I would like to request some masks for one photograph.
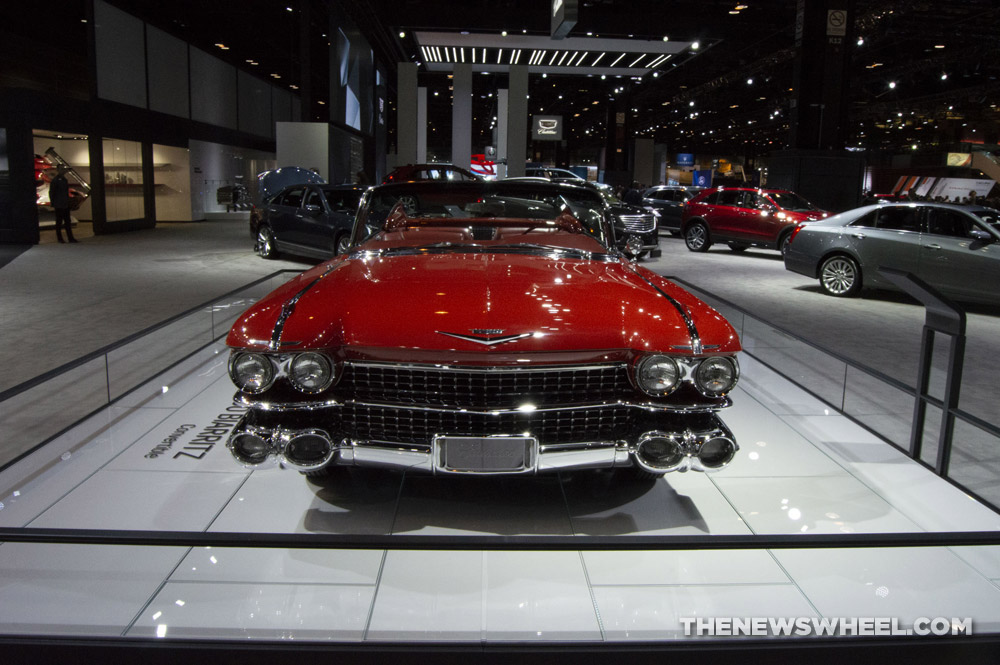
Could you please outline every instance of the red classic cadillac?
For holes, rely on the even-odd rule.
[[[542,182],[419,182],[383,185],[367,191],[360,205],[349,251],[307,271],[259,301],[238,319],[226,340],[232,351],[228,370],[248,410],[227,443],[231,453],[246,466],[278,463],[311,476],[343,465],[391,467],[442,474],[531,474],[583,468],[631,468],[648,477],[689,468],[711,472],[727,465],[739,449],[732,434],[715,413],[726,406],[739,374],[737,333],[719,313],[673,283],[626,259],[618,250],[599,192],[572,185]]]

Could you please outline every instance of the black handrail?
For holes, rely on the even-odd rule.
[[[21,527],[17,528],[0,528],[0,542],[24,542],[81,545],[103,545],[317,549],[439,550],[507,550],[530,551],[651,550],[789,549],[903,547],[988,546],[1000,545],[1000,531],[798,534],[665,535],[617,535],[611,536],[567,535],[463,535],[286,533],[155,531],[41,528]]]

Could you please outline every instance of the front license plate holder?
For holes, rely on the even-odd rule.
[[[437,470],[447,472],[491,473],[515,473],[529,471],[534,468],[539,443],[534,437],[504,436],[475,437],[469,436],[439,436],[434,439],[434,457]]]

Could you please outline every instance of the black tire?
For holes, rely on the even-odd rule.
[[[857,295],[862,289],[862,277],[860,266],[852,257],[842,254],[837,254],[824,259],[820,267],[819,274],[820,286],[826,294],[836,297],[851,297]]]
[[[779,239],[777,244],[777,248],[783,257],[787,252],[790,245],[790,241],[792,234],[790,230],[782,235]]]
[[[277,258],[278,254],[273,233],[269,227],[265,225],[261,225],[258,230],[255,248],[255,252],[262,258],[270,260]]]
[[[729,248],[732,252],[739,253],[747,250],[749,246],[745,244],[736,242],[729,242],[728,245]]]
[[[711,242],[708,229],[703,222],[698,221],[690,224],[684,229],[684,238],[686,246],[690,251],[697,252],[707,252],[711,246]]]

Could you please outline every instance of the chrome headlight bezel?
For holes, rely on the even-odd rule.
[[[669,356],[661,354],[652,354],[644,357],[635,365],[635,377],[636,385],[646,394],[657,397],[666,396],[673,392],[681,383],[683,376],[681,369],[676,360]],[[668,373],[672,372],[673,376],[671,383],[662,380],[658,381],[664,387],[657,387],[648,383],[644,374],[652,370],[652,366],[662,365]]]
[[[736,385],[739,379],[739,364],[735,357],[725,356],[714,356],[703,359],[698,365],[693,374],[694,385],[704,395],[711,397],[722,397],[729,393]],[[717,379],[712,379],[705,376],[708,372],[712,372],[714,368],[722,368],[728,373],[729,377],[725,382],[719,383]]]
[[[276,371],[273,363],[267,354],[255,352],[242,352],[231,355],[229,363],[229,375],[234,384],[243,392],[251,394],[259,394],[264,392],[272,386],[276,377]],[[246,361],[257,361],[261,378],[258,386],[251,385],[245,374],[241,375],[241,363]]]
[[[300,392],[307,394],[314,394],[322,392],[332,385],[336,377],[336,368],[334,363],[324,354],[312,351],[295,354],[289,361],[287,369],[287,377],[291,385]],[[321,381],[308,385],[304,383],[297,375],[297,370],[303,363],[314,362],[319,367],[325,375]]]

